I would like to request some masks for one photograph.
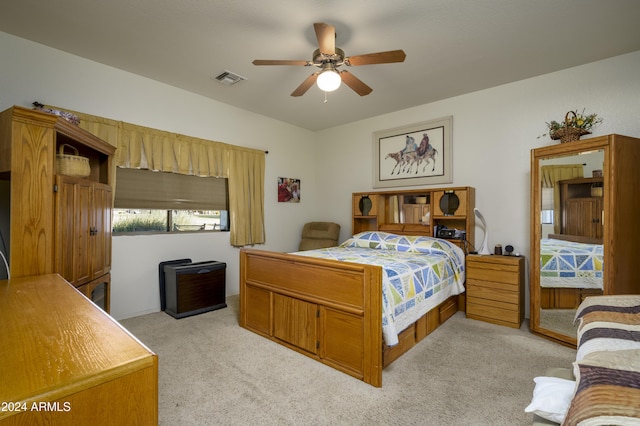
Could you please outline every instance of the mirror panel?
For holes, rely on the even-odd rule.
[[[605,153],[603,148],[579,152],[569,152],[565,149],[560,153],[538,157],[532,156],[532,241],[530,285],[531,289],[531,329],[562,342],[575,345],[576,331],[573,324],[576,309],[583,299],[590,295],[603,294],[603,259],[604,180],[603,176]]]

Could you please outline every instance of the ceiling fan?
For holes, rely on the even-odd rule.
[[[335,41],[336,35],[334,26],[324,23],[313,23],[319,48],[314,51],[312,61],[300,60],[254,60],[253,65],[279,65],[314,66],[321,69],[308,76],[294,92],[290,95],[296,97],[304,95],[313,84],[317,83],[321,90],[328,92],[338,89],[342,81],[362,97],[371,93],[372,89],[348,71],[338,69],[341,65],[354,66],[389,63],[403,62],[406,56],[403,50],[397,50],[347,57],[341,49],[335,47]]]

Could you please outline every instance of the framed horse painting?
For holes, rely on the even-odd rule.
[[[452,152],[452,126],[453,116],[443,118],[391,129],[373,132],[374,179],[373,188],[452,183],[453,179],[452,167],[453,163]]]

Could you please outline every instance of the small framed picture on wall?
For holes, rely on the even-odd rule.
[[[300,194],[301,192],[301,183],[300,179],[279,177],[278,180],[278,186],[277,190],[278,196],[278,202],[286,202],[295,203],[300,202],[301,198]]]

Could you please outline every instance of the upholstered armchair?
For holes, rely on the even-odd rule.
[[[337,246],[340,230],[340,225],[332,222],[309,222],[304,225],[302,232],[302,237],[299,246],[300,251]]]

